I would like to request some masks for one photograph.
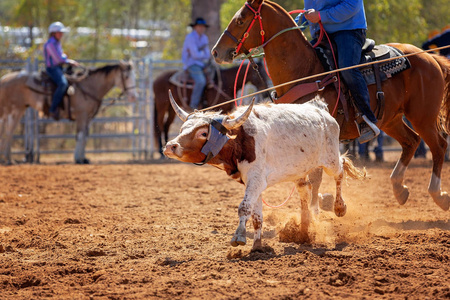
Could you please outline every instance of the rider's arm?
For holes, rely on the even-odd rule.
[[[46,51],[47,55],[51,57],[53,65],[54,66],[59,65],[65,63],[69,62],[68,61],[67,55],[63,53],[61,46],[58,43],[54,42],[50,42],[46,44]]]
[[[326,24],[327,23],[341,23],[349,19],[353,16],[358,13],[360,9],[363,9],[363,0],[342,0],[335,6],[320,10],[320,16],[322,23]]]
[[[196,44],[194,39],[193,36],[189,35],[186,38],[186,48],[187,50],[190,54],[193,59],[198,60],[208,59],[209,57],[209,50],[207,49],[199,49]]]

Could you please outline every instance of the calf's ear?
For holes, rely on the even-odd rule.
[[[170,102],[172,106],[172,107],[179,118],[184,122],[187,120],[188,114],[181,108],[178,105],[174,99],[172,95],[172,94],[171,90],[168,91],[169,95]]]

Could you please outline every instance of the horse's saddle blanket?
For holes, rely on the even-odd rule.
[[[56,89],[56,85],[53,81],[49,76],[46,71],[42,70],[39,72],[33,72],[28,78],[26,82],[26,86],[32,90],[39,93],[48,95],[52,95]],[[69,79],[66,75],[66,77],[69,83],[70,89],[69,87],[68,93],[72,93],[74,92],[73,87],[73,80]]]
[[[368,38],[363,46],[360,64],[388,59],[392,58],[399,57],[395,59],[379,63],[378,66],[380,73],[380,78],[382,82],[401,72],[411,67],[409,60],[405,57],[400,57],[405,54],[398,49],[387,45],[375,45],[374,41]],[[336,69],[331,51],[326,45],[320,44],[316,49],[317,53],[322,63],[327,70],[331,70]],[[376,83],[376,80],[373,65],[367,65],[369,66],[359,67],[368,86]]]

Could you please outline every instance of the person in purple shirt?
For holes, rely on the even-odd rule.
[[[185,70],[187,70],[194,81],[194,87],[191,95],[190,106],[193,110],[199,107],[202,94],[207,82],[206,77],[203,71],[204,68],[208,62],[210,55],[209,43],[208,38],[205,33],[206,30],[209,26],[203,18],[197,18],[195,22],[189,25],[193,28],[192,32],[187,35],[185,39],[182,51],[182,60]]]
[[[305,0],[304,4],[306,11],[304,16],[310,24],[310,30],[313,38],[317,38],[319,21],[321,21],[326,31],[335,42],[337,49],[337,57],[339,69],[359,64],[361,57],[362,47],[365,43],[367,26],[363,0]],[[365,143],[379,135],[380,131],[376,125],[377,120],[370,107],[370,98],[367,86],[363,77],[359,69],[355,68],[340,72],[340,73],[348,87],[357,106],[361,112],[364,122],[360,126],[360,135],[359,139],[360,143]]]
[[[66,27],[60,22],[55,22],[49,25],[49,38],[44,47],[44,53],[46,69],[47,73],[57,86],[57,87],[52,98],[52,102],[49,113],[53,119],[58,120],[59,118],[58,107],[64,96],[68,87],[68,82],[63,73],[62,64],[68,64],[78,66],[79,63],[71,59],[69,59],[62,49],[60,42],[64,33],[68,31]]]

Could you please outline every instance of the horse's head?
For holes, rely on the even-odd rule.
[[[123,93],[127,95],[129,101],[135,101],[137,98],[136,84],[136,80],[132,60],[128,61],[120,61],[119,65],[120,71],[115,78],[115,85],[122,89]]]
[[[236,56],[243,53],[247,53],[249,49],[255,48],[260,46],[274,35],[279,32],[281,27],[290,27],[295,26],[295,23],[286,11],[274,2],[261,0],[248,0],[236,13],[212,50],[212,54],[218,64],[232,62]],[[283,14],[286,18],[281,18]]]
[[[263,4],[263,0],[249,0],[237,11],[232,19],[212,50],[212,54],[218,64],[233,62],[232,61],[237,55],[244,52],[244,49],[248,49],[256,47],[262,44],[261,37],[262,30],[260,27],[260,15]]]

